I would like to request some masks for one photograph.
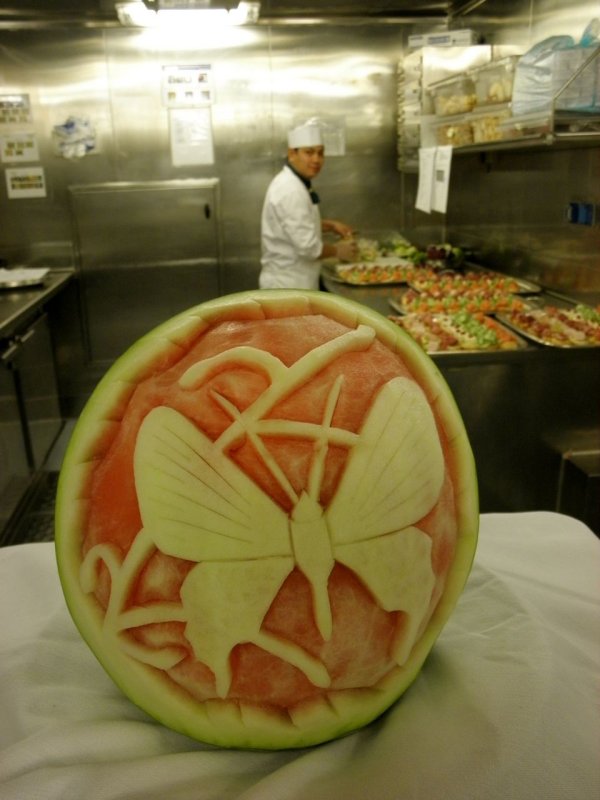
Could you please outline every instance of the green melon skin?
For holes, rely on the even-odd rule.
[[[171,319],[144,336],[116,361],[96,388],[80,416],[65,455],[58,486],[55,527],[56,559],[66,603],[80,634],[114,682],[131,701],[166,726],[202,742],[228,748],[277,750],[310,746],[343,736],[370,723],[395,703],[416,678],[463,591],[475,555],[479,520],[476,470],[466,431],[450,390],[432,360],[403,330],[377,313],[357,303],[322,292],[267,290],[234,294],[199,305]],[[95,580],[92,568],[83,568],[90,479],[122,419],[136,387],[174,360],[182,357],[197,338],[222,321],[275,319],[308,315],[323,315],[355,331],[360,324],[374,330],[376,340],[401,357],[406,368],[423,391],[445,439],[445,464],[453,483],[456,535],[454,554],[439,599],[407,655],[372,686],[333,690],[300,703],[287,713],[253,702],[226,699],[227,681],[222,695],[200,700],[170,681],[159,669],[137,659],[119,644],[120,636],[107,634],[107,612],[81,576],[88,570],[87,582]],[[215,665],[222,654],[217,636],[213,645]],[[314,557],[310,568],[319,571]]]

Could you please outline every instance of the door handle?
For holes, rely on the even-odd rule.
[[[28,341],[34,336],[36,332],[34,328],[31,328],[23,334],[18,336],[17,337],[18,342],[22,345]]]
[[[8,342],[6,348],[0,355],[0,363],[7,365],[10,370],[12,367],[12,362],[21,350],[24,344],[32,338],[35,334],[35,329],[31,328],[23,334],[19,334],[13,337],[13,339]]]
[[[0,363],[5,364],[10,370],[12,367],[12,363],[11,363],[20,350],[21,346],[19,342],[13,339],[9,344],[7,348],[0,354]]]
[[[209,203],[204,204],[204,215],[207,220],[210,219],[211,215],[211,208]]]

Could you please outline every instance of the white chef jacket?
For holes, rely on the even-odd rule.
[[[318,204],[313,203],[308,188],[286,164],[272,181],[267,191],[262,212],[261,227],[262,267],[259,279],[259,288],[285,288],[318,289],[321,263],[318,259],[322,250],[321,216]]]

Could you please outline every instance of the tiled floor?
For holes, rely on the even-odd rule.
[[[34,490],[32,498],[24,514],[19,517],[6,535],[6,544],[15,544],[29,542],[39,542],[54,541],[54,518],[55,496],[58,477],[58,472],[44,472],[39,484]]]

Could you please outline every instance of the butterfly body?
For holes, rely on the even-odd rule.
[[[329,641],[332,631],[332,616],[327,587],[328,579],[335,563],[330,534],[326,518],[320,505],[305,493],[303,493],[290,518],[290,526],[291,542],[295,563],[308,580],[311,586],[316,624],[323,639]]]

